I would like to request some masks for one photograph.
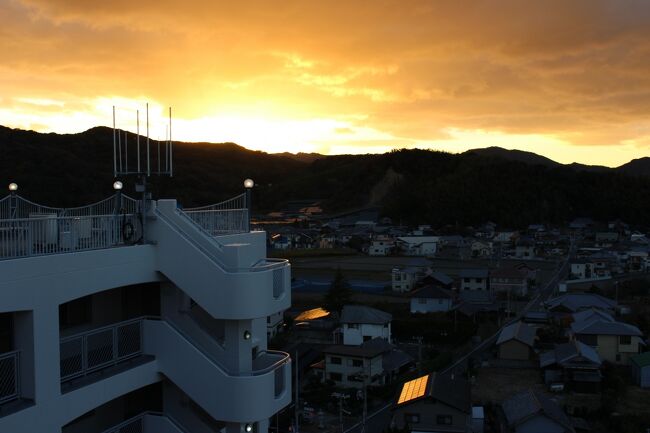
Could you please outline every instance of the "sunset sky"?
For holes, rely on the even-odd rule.
[[[50,0],[0,0],[0,121],[2,125],[48,132],[79,132],[97,125],[111,125],[111,106],[118,105],[118,126],[135,130],[135,111],[150,101],[154,138],[165,138],[164,107],[174,108],[174,139],[192,141],[232,141],[249,148],[273,152],[366,153],[418,147],[458,152],[477,147],[496,146],[533,151],[564,163],[577,162],[615,166],[650,153],[650,0],[547,0],[421,1],[399,0],[298,1]]]

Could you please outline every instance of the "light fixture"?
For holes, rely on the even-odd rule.
[[[254,187],[254,182],[252,179],[248,178],[244,181],[244,186],[246,189],[250,189]]]
[[[9,191],[14,192],[18,190],[18,186],[17,184],[12,182],[13,183],[10,183],[8,187]]]
[[[246,424],[244,429],[246,433],[247,432],[252,432],[253,430],[253,426],[250,424]]]
[[[113,184],[113,189],[117,191],[122,190],[123,186],[123,183],[120,181],[115,181]]]
[[[251,337],[251,333],[247,330],[245,330],[243,336],[244,340],[249,340]]]

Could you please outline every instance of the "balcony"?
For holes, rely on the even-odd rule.
[[[268,418],[288,404],[291,399],[291,363],[289,355],[283,352],[267,351],[260,353],[253,361],[253,369],[247,372],[234,372],[229,370],[190,337],[170,322],[157,317],[143,317],[92,330],[62,339],[60,345],[60,360],[61,380],[64,392],[70,392],[91,382],[108,378],[112,371],[122,371],[140,365],[139,361],[155,359],[158,371],[166,376],[215,419],[224,421],[247,422]]]
[[[0,405],[1,405],[20,398],[20,351],[13,351],[1,354],[0,355]]]

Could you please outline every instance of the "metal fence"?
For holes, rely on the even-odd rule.
[[[20,366],[20,351],[7,352],[9,353],[0,354],[0,404],[17,398],[20,396],[20,382],[19,378]]]
[[[183,210],[186,215],[212,236],[243,233],[250,231],[249,215],[249,211],[247,203],[246,194],[242,194],[228,200],[212,205],[200,207],[190,208]]]
[[[61,339],[60,344],[60,369],[61,381],[64,382],[117,364],[121,362],[142,354],[142,331],[143,317],[103,327]]]
[[[31,214],[30,218],[10,219],[6,220],[0,219],[0,260],[38,255],[55,254],[105,248],[128,244],[135,242],[139,236],[140,222],[134,214],[118,215],[60,217],[53,214]]]
[[[34,215],[49,215],[59,217],[77,217],[102,216],[124,213],[129,214],[133,214],[138,212],[138,201],[129,197],[124,194],[119,193],[92,204],[78,207],[67,208],[53,207],[42,205],[31,201],[19,195],[8,195],[0,200],[0,220],[30,218]]]

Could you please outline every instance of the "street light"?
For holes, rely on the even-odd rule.
[[[117,191],[119,191],[123,189],[123,184],[122,182],[118,180],[113,183],[113,189]]]
[[[250,226],[251,216],[252,210],[251,191],[254,186],[254,182],[251,178],[244,179],[244,187],[246,190],[246,205],[248,217],[247,218],[247,231],[250,231]]]
[[[246,433],[247,432],[252,432],[253,430],[253,426],[250,424],[246,424],[244,429]]]
[[[18,190],[18,185],[16,183],[12,182],[13,183],[10,183],[8,187],[9,191],[13,194],[14,193]]]

